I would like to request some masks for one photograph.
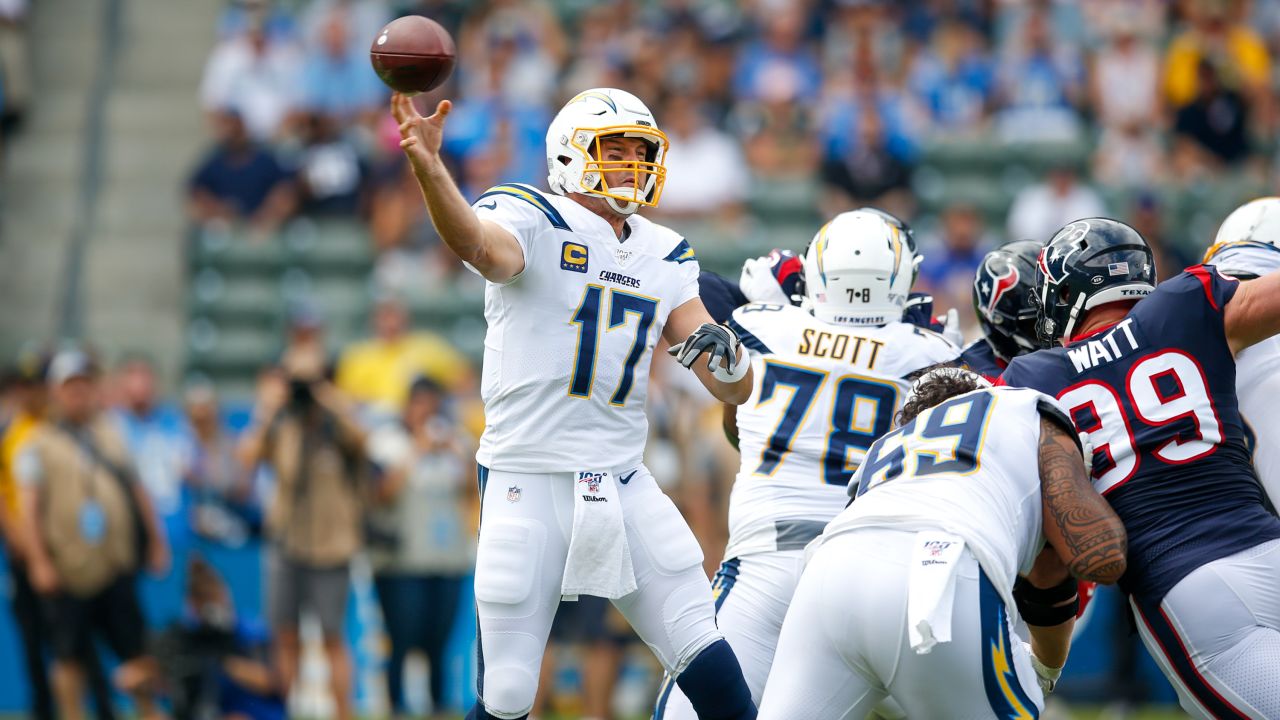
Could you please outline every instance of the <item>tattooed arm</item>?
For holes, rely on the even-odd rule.
[[[1075,437],[1054,420],[1042,416],[1039,452],[1039,465],[1042,493],[1044,535],[1071,574],[1077,578],[1107,584],[1115,583],[1126,569],[1127,537],[1122,523],[1108,504],[1093,488],[1087,476]]]

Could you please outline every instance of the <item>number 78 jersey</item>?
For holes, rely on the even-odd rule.
[[[1079,431],[1088,433],[1093,449],[1093,482],[1125,523],[1129,542],[1129,563],[1121,587],[1145,600],[1157,603],[1177,582],[1199,566],[1280,536],[1280,522],[1266,512],[1244,440],[1244,425],[1237,406],[1235,362],[1226,339],[1222,312],[1240,284],[1205,266],[1197,266],[1162,283],[1115,325],[1073,340],[1069,345],[1014,358],[998,383],[1033,388],[1058,398]]]
[[[728,322],[749,350],[754,373],[754,386],[748,401],[736,410],[741,465],[731,494],[729,513],[730,538],[725,557],[804,547],[846,503],[845,488],[873,442],[890,430],[909,386],[905,376],[936,363],[956,360],[960,349],[937,334],[899,321],[880,327],[857,327],[829,324],[796,307],[756,303],[737,308]]]

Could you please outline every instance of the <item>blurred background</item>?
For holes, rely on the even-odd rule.
[[[484,330],[482,284],[441,246],[400,153],[385,90],[369,67],[367,50],[381,25],[400,14],[424,14],[442,23],[458,41],[458,66],[447,86],[419,100],[423,109],[445,96],[456,101],[443,149],[468,199],[501,181],[543,185],[545,126],[563,102],[588,86],[619,86],[646,100],[671,140],[666,191],[652,218],[686,233],[704,267],[736,277],[743,259],[780,247],[801,250],[826,216],[869,203],[909,219],[926,255],[919,282],[976,337],[970,297],[973,273],[984,252],[1009,239],[1044,239],[1067,220],[1103,214],[1133,223],[1153,245],[1164,278],[1197,261],[1226,212],[1247,199],[1276,193],[1280,0],[467,0],[0,0],[0,355],[8,366],[1,419],[8,434],[18,419],[57,422],[66,375],[45,372],[58,351],[81,350],[95,403],[122,434],[172,550],[167,568],[138,580],[147,627],[136,628],[172,696],[183,672],[240,678],[227,658],[254,659],[270,671],[284,638],[302,647],[292,707],[303,717],[345,715],[330,693],[334,663],[350,663],[355,713],[451,717],[472,702],[474,626],[469,576],[476,514],[473,445],[483,425],[476,380]],[[695,527],[712,570],[724,551],[726,492],[738,465],[708,396],[665,362],[655,362],[648,463]],[[560,613],[538,709],[542,717],[642,717],[659,679],[655,662],[605,603],[582,602]],[[1172,693],[1131,634],[1118,598],[1099,593],[1056,699],[1061,716],[1176,717]],[[357,509],[334,521],[279,471],[286,464],[241,435],[255,414],[302,404],[355,427],[361,442],[343,446],[342,480],[323,501]],[[267,595],[286,578],[269,567],[295,527],[348,536],[325,562],[351,576],[339,627],[306,615],[299,634],[272,621]],[[26,714],[34,692],[13,615],[0,611],[0,713]],[[269,671],[238,712],[254,719],[283,713],[279,677]],[[24,520],[20,507],[5,513],[9,587],[22,587],[23,562],[12,559]],[[22,486],[21,472],[0,466],[6,487]],[[5,461],[19,457],[19,439],[6,436]],[[201,644],[209,627],[230,636]]]

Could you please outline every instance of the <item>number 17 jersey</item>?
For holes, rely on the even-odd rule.
[[[803,548],[847,502],[846,486],[871,444],[890,430],[910,383],[903,378],[929,365],[956,360],[960,349],[938,334],[900,321],[879,327],[856,327],[826,323],[798,307],[755,303],[737,309],[728,322],[750,353],[755,378],[751,396],[736,412],[741,465],[730,496],[728,559],[752,553]]]
[[[1088,433],[1093,449],[1093,484],[1106,497],[1126,527],[1129,545],[1128,568],[1119,586],[1146,602],[1158,603],[1177,582],[1200,566],[1280,536],[1280,521],[1266,511],[1246,446],[1236,395],[1236,366],[1226,338],[1222,312],[1240,284],[1209,266],[1197,266],[1160,284],[1118,323],[1072,341],[1065,347],[1039,351],[1013,359],[999,383],[1032,388],[1058,398],[1079,431]]]
[[[691,247],[680,235],[635,214],[627,219],[625,239],[620,240],[605,220],[566,197],[547,195],[527,185],[511,184],[492,187],[472,204],[478,217],[498,224],[514,236],[524,252],[524,270],[507,284],[487,282],[485,296],[486,333],[481,388],[487,422],[476,457],[480,464],[507,472],[542,473],[603,469],[622,470],[640,465],[647,434],[645,407],[652,351],[672,310],[698,297],[698,265]]]

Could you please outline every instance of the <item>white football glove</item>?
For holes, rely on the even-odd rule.
[[[750,364],[746,357],[740,357],[740,342],[734,331],[724,324],[704,323],[685,340],[670,347],[667,352],[686,368],[691,368],[694,362],[704,353],[709,354],[707,366],[717,380],[726,383],[735,383],[745,377],[750,368]],[[723,360],[725,367],[720,367]]]
[[[959,347],[963,347],[965,343],[964,333],[960,325],[957,309],[951,308],[946,312],[942,333],[943,337]]]
[[[781,305],[787,305],[791,303],[783,291],[772,271],[772,258],[767,255],[746,260],[743,265],[739,283],[739,287],[749,301]]]
[[[1084,465],[1086,472],[1086,477],[1092,479],[1094,449],[1089,436],[1088,432],[1078,432],[1078,437],[1081,444]]]

